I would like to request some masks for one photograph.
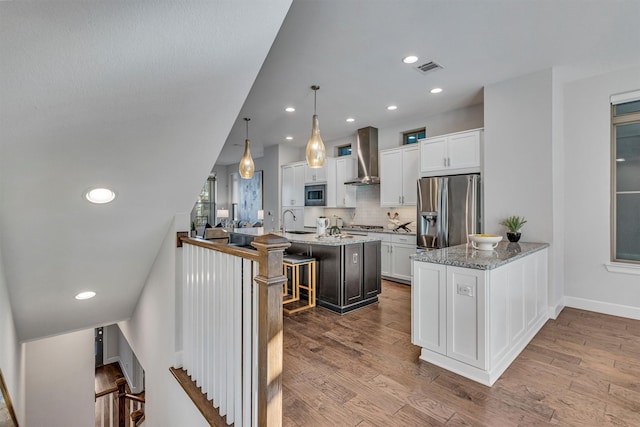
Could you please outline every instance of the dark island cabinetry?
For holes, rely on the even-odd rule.
[[[342,314],[378,301],[378,295],[381,289],[380,252],[380,240],[338,245],[332,245],[293,243],[287,252],[312,256],[317,260],[317,305]]]

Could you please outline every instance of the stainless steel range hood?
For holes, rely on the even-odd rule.
[[[344,184],[359,185],[366,185],[379,184],[380,180],[378,173],[378,129],[374,127],[358,128],[355,149],[352,151],[356,154],[358,163],[358,175],[353,179],[346,182]]]

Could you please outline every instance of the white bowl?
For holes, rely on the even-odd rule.
[[[493,250],[498,244],[502,239],[502,236],[498,235],[490,234],[471,234],[468,236],[473,248],[480,250]]]

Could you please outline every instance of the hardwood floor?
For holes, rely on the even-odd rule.
[[[343,316],[318,308],[284,318],[283,426],[520,426],[564,425],[569,426],[640,426],[640,321],[632,320],[567,308],[554,320],[549,321],[497,382],[489,388],[418,359],[420,349],[410,343],[410,287],[384,280],[380,303]]]

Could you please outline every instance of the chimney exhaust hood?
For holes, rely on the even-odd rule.
[[[346,182],[344,184],[357,185],[366,185],[379,184],[380,180],[378,173],[378,129],[370,126],[369,127],[358,129],[355,150],[352,151],[357,155],[358,168],[358,175],[353,179]]]

